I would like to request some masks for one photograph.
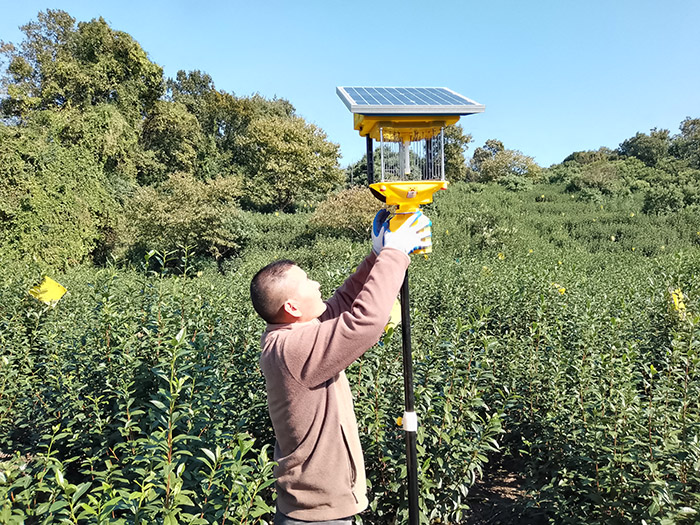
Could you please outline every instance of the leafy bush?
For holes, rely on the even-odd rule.
[[[221,295],[202,282],[156,275],[148,276],[104,270],[99,272],[75,273],[62,279],[70,291],[54,310],[36,305],[26,295],[26,279],[6,279],[0,293],[3,297],[0,323],[11,331],[2,330],[3,373],[29,370],[17,383],[4,385],[0,405],[1,450],[23,452],[5,464],[0,481],[0,502],[3,521],[27,519],[41,524],[64,520],[82,523],[113,521],[124,523],[189,521],[193,523],[256,522],[269,511],[271,475],[272,464],[268,456],[269,424],[265,420],[264,387],[253,356],[257,348],[241,341],[247,329],[240,325],[232,332],[230,322],[237,322]],[[23,352],[6,352],[14,342],[26,341]],[[254,384],[262,398],[251,398],[249,390]],[[28,311],[27,322],[14,316],[19,312]]]
[[[246,174],[246,187],[244,203],[251,208],[264,211],[289,209],[301,200],[318,199],[339,186],[344,180],[344,172],[338,168],[338,146],[327,141],[325,132],[297,117],[264,116],[254,120],[247,126],[245,134],[238,138],[236,146],[241,152]]]
[[[507,189],[513,191],[523,191],[532,188],[533,184],[532,180],[524,176],[520,175],[509,174],[499,179],[496,181]]]
[[[584,190],[597,192],[603,195],[616,195],[625,189],[624,181],[622,181],[616,168],[615,164],[605,161],[600,161],[585,165],[579,174],[571,178],[567,190],[570,191],[580,191]]]
[[[648,190],[645,196],[643,211],[646,213],[660,213],[673,212],[683,208],[685,202],[683,191],[678,186],[654,186]]]
[[[691,207],[661,215],[639,213],[643,197],[607,198],[602,206],[571,197],[561,185],[539,185],[516,194],[498,185],[454,184],[424,211],[433,221],[434,253],[414,259],[409,267],[421,506],[426,522],[468,522],[471,489],[495,458],[509,456],[525,478],[528,503],[553,522],[595,523],[692,520],[700,491],[700,419],[698,370],[700,241],[698,211]],[[247,299],[249,279],[262,265],[279,256],[297,259],[329,295],[369,250],[367,239],[318,234],[307,222],[311,214],[243,214],[255,225],[250,243],[224,266],[226,276],[206,266],[199,273],[165,268],[154,274],[148,254],[142,270],[73,268],[55,277],[70,290],[54,309],[38,305],[25,291],[41,277],[40,267],[5,258],[0,261],[0,364],[5,381],[0,386],[0,449],[8,455],[0,459],[0,514],[5,521],[49,523],[65,519],[80,523],[165,521],[270,523],[274,504],[269,452],[274,439],[267,413],[264,384],[257,362],[261,325]],[[348,369],[370,484],[370,509],[361,516],[368,525],[406,520],[404,437],[395,420],[404,410],[399,336],[391,332]]]
[[[541,174],[541,168],[535,163],[534,159],[516,150],[505,149],[500,140],[487,140],[484,146],[476,149],[471,162],[472,180],[482,182],[489,182],[496,181],[506,176],[513,175],[525,177],[532,179],[538,179]]]
[[[210,255],[217,259],[237,253],[252,235],[250,222],[236,207],[241,190],[241,181],[234,177],[214,179],[208,182],[202,182],[187,174],[179,173],[171,175],[163,184],[156,187],[142,187],[137,189],[127,206],[127,213],[122,232],[123,250],[140,259],[147,251],[154,250],[168,253],[188,246],[194,255]]]
[[[382,205],[372,194],[368,188],[356,186],[330,196],[317,207],[310,220],[311,225],[323,231],[349,233],[357,239],[366,240],[372,225],[373,218]]]
[[[90,151],[81,145],[64,145],[52,134],[54,130],[35,127],[11,128],[0,126],[0,218],[2,222],[0,229],[0,247],[8,253],[13,253],[25,259],[39,261],[48,268],[63,268],[89,260],[92,254],[105,240],[114,223],[118,207],[110,191],[111,184]]]

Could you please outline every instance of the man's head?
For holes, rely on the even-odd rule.
[[[282,323],[305,322],[319,317],[325,310],[326,306],[321,297],[319,283],[310,279],[305,272],[290,260],[278,260],[264,267],[252,279],[250,289],[251,300],[256,311],[267,323]]]

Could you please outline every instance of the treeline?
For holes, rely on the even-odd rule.
[[[236,254],[253,239],[258,212],[308,210],[344,187],[367,185],[367,156],[341,170],[338,145],[328,141],[324,132],[297,115],[290,101],[259,96],[239,97],[216,88],[213,79],[203,71],[179,71],[174,78],[165,78],[161,69],[129,34],[113,29],[101,18],[79,23],[65,11],[47,10],[21,28],[25,39],[19,44],[0,42],[0,256],[24,258],[52,268],[88,262],[102,264],[110,258],[138,260],[153,250],[166,253],[176,250],[221,261]],[[457,125],[445,129],[445,172],[451,182],[497,183],[517,191],[542,182],[562,183],[582,198],[598,200],[612,196],[643,194],[645,212],[660,213],[700,204],[700,119],[686,118],[677,134],[655,129],[627,139],[619,147],[571,153],[562,163],[543,170],[534,159],[493,139],[476,148],[468,161],[466,153],[473,138]],[[356,192],[340,200],[349,205],[340,209],[334,201],[317,208],[312,222],[325,227],[369,210],[367,199]],[[350,220],[350,231],[367,220]],[[379,172],[379,155],[375,155],[375,172]]]
[[[676,211],[688,206],[700,206],[700,118],[687,117],[680,124],[679,133],[672,135],[669,130],[653,128],[649,134],[638,133],[622,142],[617,149],[604,147],[591,151],[577,151],[566,157],[561,163],[545,168],[540,167],[533,158],[517,150],[507,149],[501,141],[496,139],[487,140],[483,146],[477,147],[469,161],[465,161],[465,154],[472,139],[471,135],[464,133],[459,125],[447,128],[445,137],[446,175],[451,182],[497,183],[515,191],[526,190],[539,183],[565,183],[567,191],[574,193],[581,199],[599,201],[605,198],[641,195],[644,201],[643,212],[663,213]],[[365,155],[361,160],[349,166],[348,175],[355,185],[366,185],[367,159]],[[375,155],[375,173],[380,172],[379,158]]]
[[[599,201],[605,198],[642,193],[644,201],[643,212],[662,213],[676,211],[684,207],[700,205],[700,118],[687,117],[680,123],[679,133],[672,135],[669,130],[653,128],[649,134],[638,133],[622,142],[616,150],[605,146],[593,151],[580,151],[572,153],[560,163],[544,169],[537,165],[533,158],[518,151],[506,149],[501,141],[495,139],[487,140],[483,146],[476,148],[470,162],[458,172],[462,175],[457,179],[473,182],[496,182],[514,190],[529,188],[535,183],[566,183],[566,189],[583,199]]]
[[[102,18],[79,23],[65,11],[47,10],[21,28],[25,36],[21,44],[0,43],[0,64],[3,70],[0,106],[0,252],[61,266],[93,260],[98,263],[115,254],[137,257],[147,249],[169,250],[181,245],[218,258],[234,252],[245,241],[246,219],[241,210],[291,210],[309,200],[317,200],[344,183],[344,173],[339,166],[339,146],[328,141],[324,132],[297,115],[291,103],[284,99],[267,99],[259,95],[239,97],[216,88],[211,76],[199,71],[179,71],[175,78],[165,78],[161,69],[129,34],[112,29]]]
[[[572,153],[561,164],[553,166],[548,170],[548,179],[553,182],[566,182],[568,191],[577,193],[583,198],[599,201],[603,199],[618,196],[640,195],[643,200],[642,211],[646,213],[658,214],[674,212],[684,208],[700,206],[700,119],[688,117],[681,122],[678,134],[673,135],[667,130],[652,129],[649,134],[639,133],[623,142],[614,150],[604,147],[594,151],[583,151]]]

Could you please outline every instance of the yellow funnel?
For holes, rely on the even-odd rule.
[[[396,214],[390,221],[389,227],[391,231],[395,231],[415,212],[419,210],[421,205],[432,203],[435,191],[447,189],[448,182],[440,180],[429,180],[425,181],[408,181],[380,182],[369,185],[372,193],[380,200],[388,205],[394,205],[398,207]],[[432,248],[428,248],[415,253],[430,253]]]

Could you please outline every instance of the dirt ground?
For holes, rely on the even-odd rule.
[[[524,481],[516,461],[507,458],[494,463],[490,463],[484,471],[484,477],[472,487],[468,497],[470,510],[468,515],[463,522],[466,525],[542,525],[548,523],[543,514],[535,508],[528,507],[528,497],[523,487]]]

